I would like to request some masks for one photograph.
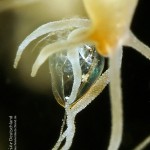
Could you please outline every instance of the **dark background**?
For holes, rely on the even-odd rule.
[[[8,53],[13,49],[17,50],[13,43],[14,39],[15,17],[13,10],[8,10],[0,14],[0,150],[6,150],[8,145],[9,129],[8,125],[9,119],[9,115],[17,115],[17,142],[18,150],[47,150],[53,147],[59,135],[60,128],[64,112],[64,109],[58,105],[53,96],[51,91],[49,74],[45,80],[49,83],[49,87],[43,92],[39,92],[33,91],[23,85],[18,78],[17,70],[13,69],[13,63],[15,56]],[[122,84],[123,92],[124,114],[124,130],[123,141],[119,150],[129,150],[136,146],[141,141],[150,134],[150,61],[145,58],[134,50],[130,48],[124,48],[122,68]],[[110,113],[109,92],[107,87],[88,107],[77,115],[76,120],[76,132],[71,150],[106,150],[109,142],[110,130]],[[150,16],[149,18],[150,10],[150,5],[148,0],[140,0],[139,4],[132,23],[132,30],[140,40],[150,46]],[[27,78],[31,78],[35,83],[38,77],[34,79],[30,77],[30,71]],[[21,67],[17,68],[21,70]],[[150,149],[150,145],[147,149]]]

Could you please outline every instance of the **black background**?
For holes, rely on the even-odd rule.
[[[0,146],[5,148],[6,150],[8,145],[9,129],[8,125],[9,115],[17,115],[17,138],[18,150],[47,150],[52,148],[58,137],[62,119],[63,117],[64,111],[62,107],[58,105],[50,91],[51,88],[47,89],[49,93],[43,94],[31,91],[17,82],[15,78],[16,70],[14,70],[12,66],[15,56],[9,56],[9,51],[11,47],[13,47],[13,28],[14,17],[11,11],[1,13],[0,32],[0,49],[4,43],[5,47],[0,54],[0,93]],[[123,141],[119,150],[129,150],[136,146],[141,141],[150,134],[150,61],[131,48],[124,48],[122,68],[122,84],[123,92],[124,114],[124,130]],[[110,130],[110,114],[109,93],[108,86],[88,107],[77,115],[76,120],[76,132],[71,150],[106,150],[109,142]],[[150,46],[150,16],[149,18],[150,10],[150,5],[148,0],[140,0],[139,4],[132,23],[132,30],[140,40]],[[5,33],[9,30],[9,34],[7,37],[7,43],[4,37]],[[10,75],[8,70],[12,70]],[[48,77],[47,82],[50,82]]]

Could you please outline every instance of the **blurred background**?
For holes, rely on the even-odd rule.
[[[32,78],[30,75],[32,65],[34,61],[32,55],[30,47],[25,51],[17,69],[13,69],[13,64],[18,47],[25,37],[42,24],[52,21],[73,17],[78,17],[87,18],[87,16],[81,0],[42,0],[38,0],[35,3],[31,0],[23,1],[19,0],[14,6],[13,0],[0,0],[0,150],[6,150],[9,146],[9,116],[17,116],[17,150],[47,150],[51,149],[57,140],[59,133],[64,113],[64,109],[57,103],[52,94],[50,77],[47,62],[41,67],[36,77]],[[150,61],[145,58],[132,49],[130,48],[124,48],[123,64],[122,69],[122,81],[124,110],[124,130],[123,141],[120,150],[127,150],[131,149],[150,134],[150,77]],[[95,99],[88,107],[77,115],[76,120],[76,132],[71,150],[106,150],[109,142],[110,130],[110,114],[109,91],[108,86],[102,94]],[[147,0],[140,0],[132,24],[132,30],[137,36],[141,40],[145,43],[150,46],[150,39],[149,4]]]

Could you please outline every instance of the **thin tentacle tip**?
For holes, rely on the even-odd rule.
[[[17,68],[17,64],[15,63],[14,62],[13,68],[17,69],[15,68]]]
[[[13,67],[16,69],[18,65],[19,59],[21,58],[16,57],[15,61],[14,62]]]
[[[46,61],[45,60],[40,58],[41,57],[37,58],[37,59],[33,65],[31,73],[31,76],[34,77],[36,76],[37,72],[42,64]]]
[[[13,67],[16,69],[21,58],[21,53],[17,52],[14,62]]]
[[[31,77],[35,77],[39,68],[39,66],[34,64],[32,68],[31,75]]]
[[[33,71],[32,69],[31,76],[31,77],[35,77],[37,72],[37,70],[35,71],[36,70]]]

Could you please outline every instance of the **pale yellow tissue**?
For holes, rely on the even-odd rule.
[[[136,0],[129,1],[129,0],[103,0],[95,0],[93,3],[93,0],[83,0],[84,2],[85,7],[90,18],[92,22],[92,26],[91,28],[90,39],[91,39],[96,42],[98,49],[99,53],[105,56],[107,56],[113,51],[117,48],[118,44],[120,44],[125,40],[129,30],[134,11],[138,1]]]

